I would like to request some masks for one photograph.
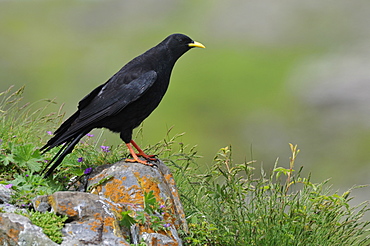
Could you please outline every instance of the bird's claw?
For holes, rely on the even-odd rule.
[[[140,152],[136,154],[136,155],[144,158],[149,161],[158,161],[158,159],[154,157],[156,157],[156,155],[148,155],[143,152]]]
[[[132,159],[126,158],[125,161],[127,162],[138,163],[148,166],[152,167],[156,166],[158,166],[154,164],[147,161],[148,160],[143,160],[136,158],[138,159]]]

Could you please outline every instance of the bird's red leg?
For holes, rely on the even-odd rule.
[[[137,155],[130,144],[131,143],[126,143],[127,148],[128,146],[129,151],[132,156],[133,159],[125,159],[126,162],[135,162],[150,166],[154,166],[153,164],[149,163],[145,160],[143,160],[139,159]]]
[[[148,160],[154,161],[158,160],[155,158],[154,159],[155,155],[149,155],[145,154],[141,148],[132,140],[130,142],[133,146],[133,147],[137,149],[138,153],[135,155],[143,157]]]

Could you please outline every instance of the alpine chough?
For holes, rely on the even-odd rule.
[[[116,133],[120,133],[120,137],[126,144],[133,159],[125,159],[130,162],[136,162],[152,166],[149,160],[155,160],[152,155],[146,155],[132,139],[132,135],[133,129],[140,125],[142,121],[150,115],[153,110],[157,107],[164,95],[168,87],[172,70],[176,61],[185,53],[190,49],[194,47],[205,48],[204,44],[194,41],[184,34],[172,34],[157,45],[129,62],[124,66],[105,83],[99,86],[93,90],[79,102],[77,111],[64,122],[54,133],[54,136],[40,149],[44,153],[57,146],[63,145],[43,171],[45,177],[48,177],[54,170],[73,149],[80,139],[95,128],[106,128]],[[139,159],[138,156],[142,157],[146,160]],[[133,147],[139,152],[135,153]],[[46,168],[53,164],[49,169]]]

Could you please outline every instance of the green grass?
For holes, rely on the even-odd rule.
[[[177,175],[184,180],[180,183],[180,192],[183,196],[183,200],[191,230],[185,237],[187,245],[344,245],[368,245],[370,241],[366,238],[369,222],[361,220],[368,209],[367,202],[354,208],[349,205],[351,189],[342,194],[333,193],[326,181],[317,184],[310,182],[310,178],[300,177],[300,171],[293,170],[295,157],[298,152],[297,146],[291,145],[292,156],[289,168],[278,167],[277,163],[270,176],[266,174],[263,169],[256,171],[253,162],[238,164],[233,164],[231,156],[231,148],[227,147],[220,150],[211,169],[205,173],[189,175],[187,170],[181,170],[187,175]]]
[[[302,176],[300,168],[294,166],[299,151],[296,145],[290,145],[292,156],[287,165],[276,164],[269,174],[253,161],[238,164],[233,162],[231,147],[222,148],[216,155],[211,167],[205,171],[201,162],[196,147],[190,147],[179,141],[183,134],[172,134],[170,128],[163,140],[145,149],[149,152],[158,155],[172,170],[177,183],[189,225],[189,230],[183,229],[181,235],[186,245],[340,245],[369,245],[370,241],[368,236],[369,222],[362,219],[368,208],[367,202],[356,206],[349,206],[352,188],[341,194],[332,191],[327,181],[316,183],[311,182],[311,178]],[[83,176],[85,169],[108,163],[113,163],[126,156],[127,152],[123,145],[115,147],[111,146],[109,152],[102,151],[101,147],[104,143],[100,136],[86,136],[56,171],[53,179],[42,179],[38,174],[57,150],[52,151],[44,156],[40,155],[39,149],[49,137],[47,131],[53,131],[60,123],[64,114],[58,113],[46,114],[46,109],[54,101],[46,100],[31,105],[22,103],[23,88],[13,92],[11,88],[0,94],[0,182],[17,191],[11,201],[21,207],[29,207],[30,202],[36,195],[49,194],[59,190],[65,190],[71,177],[76,175]],[[59,231],[64,221],[56,219],[52,226],[52,235]],[[157,209],[153,200],[147,197],[148,208]],[[36,214],[41,226],[45,228],[42,222],[48,215]],[[151,225],[160,230],[161,223],[152,218]],[[143,223],[138,216],[128,223]],[[136,139],[142,134],[142,127],[137,133]]]
[[[62,236],[61,229],[63,228],[64,224],[64,222],[69,218],[66,216],[59,216],[52,212],[47,212],[43,213],[36,211],[31,211],[27,212],[20,212],[18,213],[29,218],[33,224],[42,228],[44,233],[52,240],[58,244],[62,243]]]

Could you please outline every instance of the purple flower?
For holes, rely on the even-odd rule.
[[[89,133],[85,135],[89,137],[94,137],[94,135]]]
[[[0,141],[0,146],[2,144],[3,140],[1,138]]]
[[[49,135],[53,135],[53,132],[51,131],[47,131],[48,136]]]
[[[27,174],[24,176],[29,177],[29,175]]]
[[[107,153],[110,152],[110,147],[108,146],[100,146],[102,150],[102,151]]]
[[[160,205],[160,209],[166,208],[165,207],[165,205]]]
[[[166,228],[170,227],[172,225],[169,223],[165,224],[164,223],[163,227]]]
[[[5,188],[11,189],[10,188],[14,185],[12,184],[8,184],[4,186],[6,187]]]
[[[83,162],[84,161],[83,157],[80,157],[76,160],[79,162]]]
[[[92,169],[91,167],[87,168],[86,168],[84,172],[84,174],[88,174],[91,173]]]

